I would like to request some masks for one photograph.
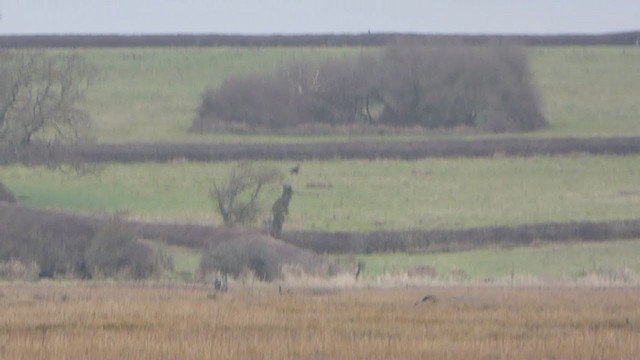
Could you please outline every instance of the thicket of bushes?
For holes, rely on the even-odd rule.
[[[84,254],[84,260],[89,273],[93,278],[100,277],[118,277],[140,279],[146,278],[159,273],[160,269],[160,260],[158,256],[149,246],[137,241],[137,235],[133,228],[116,219],[112,219],[100,227],[93,237]]]
[[[544,127],[547,123],[540,110],[536,93],[531,81],[525,54],[520,48],[507,46],[426,46],[409,43],[389,45],[381,56],[364,55],[354,58],[333,59],[322,62],[293,62],[278,69],[275,73],[240,75],[228,77],[219,88],[206,90],[202,97],[199,113],[192,126],[192,131],[214,131],[219,128],[287,130],[318,125],[333,126],[380,125],[396,127],[451,128],[464,126],[492,132],[527,131]]]
[[[163,268],[170,267],[170,261],[150,248],[147,241],[142,243],[138,238],[162,240],[166,244],[190,247],[214,254],[245,248],[249,254],[237,257],[232,261],[244,260],[237,265],[253,270],[258,278],[270,280],[279,275],[279,263],[294,265],[312,273],[321,266],[322,260],[314,254],[277,240],[247,230],[186,224],[150,223],[79,216],[16,205],[0,204],[0,279],[9,279],[19,275],[23,278],[42,277],[69,277],[92,278],[113,277],[138,279],[156,275]],[[229,267],[228,271],[235,275],[235,268]],[[264,266],[259,265],[260,258],[264,260]]]
[[[154,275],[160,268],[160,259],[152,249],[138,241],[136,233],[131,230],[121,221],[114,220],[104,221],[30,209],[13,205],[0,206],[0,262],[8,264],[17,262],[37,266],[39,277],[49,278],[58,277],[70,277],[89,278],[114,276],[139,279]]]

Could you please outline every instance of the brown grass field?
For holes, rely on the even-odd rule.
[[[88,284],[55,282],[35,284],[0,284],[0,359],[347,359],[631,359],[640,357],[640,289],[635,287],[496,287],[474,286],[378,289],[293,288],[280,295],[275,286],[237,287],[225,295],[214,294],[202,286],[137,284]],[[415,304],[424,294],[433,294],[438,301]]]

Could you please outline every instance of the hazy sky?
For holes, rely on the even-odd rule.
[[[0,34],[101,33],[139,34],[158,33],[232,33],[255,34],[288,33],[336,33],[381,32],[453,33],[596,33],[629,30],[640,30],[640,0],[632,0],[312,0],[0,0]]]

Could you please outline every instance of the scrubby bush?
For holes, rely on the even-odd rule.
[[[136,279],[146,278],[158,272],[160,267],[159,262],[159,258],[152,249],[137,240],[136,233],[120,221],[116,220],[111,220],[100,229],[92,239],[90,245],[87,249],[85,255],[86,265],[89,272],[92,277],[99,277],[103,276],[108,277],[120,276],[129,277]]]
[[[36,226],[30,231],[26,229],[26,239],[18,247],[19,258],[27,262],[36,262],[40,269],[40,277],[74,276],[87,277],[88,273],[84,260],[84,253],[94,232],[93,228],[74,219],[67,219],[59,222],[52,219]]]
[[[317,124],[336,126],[384,125],[397,127],[452,128],[464,126],[490,132],[521,131],[535,130],[547,124],[539,109],[539,102],[531,80],[525,54],[520,48],[505,46],[430,46],[408,43],[389,45],[380,56],[364,55],[359,57],[329,60],[317,64],[296,62],[283,66],[274,73],[232,76],[225,81],[219,89],[208,89],[202,97],[199,114],[192,127],[196,131],[214,130],[221,124],[232,124],[238,128],[263,129],[290,129]]]
[[[7,262],[14,260],[27,264],[35,263],[39,268],[38,277],[74,276],[87,277],[86,269],[84,265],[84,252],[95,232],[94,227],[81,219],[63,214],[58,214],[12,205],[10,206],[0,206],[0,261]]]
[[[200,267],[200,271],[205,274],[214,271],[219,271],[235,277],[239,276],[244,270],[249,270],[253,272],[256,277],[263,281],[271,281],[281,277],[281,260],[276,252],[269,248],[268,244],[258,239],[246,238],[239,238],[219,244],[204,254],[201,260]]]
[[[260,192],[267,186],[280,180],[282,176],[281,172],[276,168],[261,166],[247,162],[242,162],[233,167],[226,182],[214,182],[213,186],[210,190],[210,196],[222,218],[225,225],[230,227],[237,224],[246,225],[255,221],[261,210],[260,203]]]

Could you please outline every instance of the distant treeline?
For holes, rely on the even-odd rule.
[[[282,237],[286,243],[319,253],[336,253],[418,252],[455,251],[500,246],[527,246],[536,242],[597,241],[640,238],[640,219],[601,222],[581,221],[558,223],[554,222],[511,226],[501,226],[453,229],[354,232],[290,231],[284,233]],[[19,250],[30,245],[26,243],[36,234],[45,235],[47,240],[53,244],[64,244],[89,237],[107,220],[95,217],[80,216],[14,205],[0,204],[0,259],[10,259]],[[206,250],[210,247],[242,235],[227,228],[201,225],[165,223],[152,223],[132,221],[127,223],[141,237],[163,241],[168,244]]]
[[[514,43],[531,46],[550,46],[573,45],[577,46],[598,45],[638,45],[640,41],[640,31],[630,31],[617,33],[595,34],[516,35],[463,35],[387,33],[296,35],[236,35],[214,34],[173,34],[151,35],[10,35],[0,36],[0,47],[31,48],[56,47],[60,48],[79,47],[162,47],[166,46],[183,47],[204,47],[227,46],[247,47],[302,46],[382,46],[398,40],[430,44],[466,44],[475,45],[479,44]]]
[[[433,157],[475,157],[557,155],[576,153],[624,155],[640,153],[640,137],[615,137],[613,138],[551,138],[547,139],[525,138],[461,140],[366,141],[317,142],[303,143],[233,143],[211,144],[185,143],[141,143],[80,145],[72,147],[35,145],[26,153],[21,154],[23,162],[35,164],[42,163],[94,163],[117,162],[124,163],[147,162],[166,162],[176,160],[200,161],[273,160],[377,159],[417,159]],[[15,154],[11,149],[0,149],[0,163],[12,163],[17,161]]]

